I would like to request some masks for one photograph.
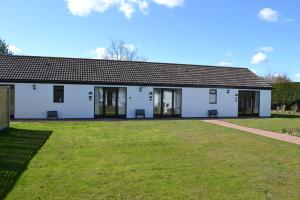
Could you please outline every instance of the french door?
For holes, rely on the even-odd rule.
[[[104,87],[95,87],[95,117],[125,117],[126,115],[126,88],[122,88]]]
[[[154,89],[154,116],[157,117],[181,117],[181,99],[182,94],[181,89],[164,89],[160,88],[158,89]]]
[[[259,116],[260,98],[260,92],[258,91],[239,91],[238,96],[238,112],[239,116]]]

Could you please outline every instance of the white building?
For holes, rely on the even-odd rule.
[[[192,118],[208,117],[209,113],[217,112],[219,117],[259,116],[264,117],[269,117],[271,113],[271,86],[246,68],[238,68],[207,66],[161,63],[122,61],[70,58],[23,56],[0,56],[0,85],[11,85],[11,115],[17,119],[46,119],[48,111],[56,111],[59,119],[81,118],[114,117],[135,118],[137,110],[145,111],[145,118],[173,117]]]

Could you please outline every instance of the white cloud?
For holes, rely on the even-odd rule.
[[[291,18],[287,18],[281,15],[279,11],[271,9],[272,8],[264,8],[260,10],[258,15],[259,19],[264,20],[262,21],[273,22],[288,23],[295,22],[296,20]]]
[[[256,50],[257,52],[257,53],[253,55],[251,60],[251,64],[259,64],[263,63],[268,62],[268,57],[267,53],[270,53],[274,51],[274,48],[269,46],[264,46],[262,47],[261,47]]]
[[[158,4],[166,6],[172,8],[174,7],[183,5],[184,1],[185,0],[154,0],[154,2],[156,2]]]
[[[294,76],[299,79],[300,79],[300,73],[298,73]]]
[[[253,56],[251,62],[251,64],[257,64],[264,63],[268,61],[268,56],[265,54],[261,52],[259,52],[254,55]]]
[[[124,14],[127,18],[131,18],[133,13],[135,12],[134,7],[132,4],[123,2],[122,4],[121,2],[120,8],[119,8],[121,12],[125,13]]]
[[[234,56],[233,55],[233,53],[231,51],[227,51],[229,52],[226,52],[225,56],[228,57]]]
[[[134,44],[125,44],[124,47],[130,51],[134,51],[136,48]]]
[[[103,47],[100,47],[93,49],[87,52],[87,54],[88,54],[94,58],[97,59],[114,59],[114,57],[108,53],[107,49]],[[124,44],[124,48],[129,49],[127,50],[132,51],[136,50],[136,46],[133,44],[131,44],[127,43],[129,44]]]
[[[14,45],[9,45],[8,47],[9,51],[10,51],[14,54],[18,54],[22,52],[22,50],[16,46]]]
[[[137,6],[143,14],[148,14],[148,12],[149,2],[153,2],[167,7],[171,8],[182,5],[184,2],[184,0],[65,0],[66,3],[69,10],[73,15],[80,16],[85,16],[89,15],[92,11],[99,12],[103,12],[112,7],[117,7],[127,18],[131,18],[135,10]]]
[[[256,69],[250,69],[253,73],[258,74],[258,70]]]
[[[107,1],[89,0],[64,0],[67,2],[67,6],[70,12],[74,15],[80,16],[84,16],[88,15],[91,11],[95,11],[102,12],[109,8],[112,5],[116,3],[117,2],[111,1]]]
[[[88,53],[92,56],[94,57],[92,58],[99,59],[105,59],[107,56],[107,49],[102,47],[100,47],[93,50],[90,50]]]
[[[274,51],[274,48],[273,47],[265,46],[264,47],[260,47],[259,50],[260,52],[269,53]]]
[[[148,15],[148,9],[149,5],[147,1],[138,1],[138,5],[141,12],[146,15],[147,13]]]
[[[270,8],[264,8],[260,10],[258,15],[260,19],[268,22],[274,22],[278,21],[280,17],[280,13],[276,10],[274,10]]]
[[[216,65],[221,66],[232,66],[233,64],[233,63],[225,61],[221,61],[223,62],[220,62]]]

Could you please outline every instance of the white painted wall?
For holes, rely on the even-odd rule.
[[[37,89],[33,90],[33,84],[15,83],[15,117],[20,119],[25,118],[47,118],[47,111],[52,110],[57,110],[59,118],[94,118],[94,99],[89,100],[89,91],[94,92],[94,87],[90,85],[64,85],[64,103],[53,103],[53,84],[35,84]],[[54,85],[60,85],[59,83]]]
[[[144,109],[145,111],[146,118],[153,118],[153,98],[152,98],[151,102],[149,97],[152,96],[152,97],[154,96],[149,94],[152,92],[153,94],[153,87],[144,87],[140,88],[143,90],[139,91],[139,88],[141,87],[133,86],[128,86],[127,89],[127,118],[135,118],[135,110],[138,109]]]
[[[58,112],[59,118],[94,118],[94,87],[99,85],[83,85],[65,84],[64,91],[64,103],[53,103],[53,85],[63,85],[61,84],[36,84],[36,90],[33,90],[33,84],[27,83],[15,83],[15,118],[19,119],[26,118],[31,118],[35,119],[40,118],[46,118],[46,112],[49,110],[57,110]],[[208,110],[217,109],[220,117],[238,117],[238,103],[236,94],[238,94],[238,89],[230,89],[230,93],[227,93],[227,89],[217,88],[217,104],[209,104],[209,88],[182,88],[182,117],[207,117],[208,113]],[[127,118],[135,118],[135,109],[145,109],[146,114],[146,118],[153,118],[153,97],[151,102],[149,97],[154,87],[142,87],[142,91],[139,91],[140,86],[111,86],[114,87],[127,87]],[[261,90],[260,95],[260,116],[267,117],[271,114],[271,90]],[[89,99],[89,92],[93,93],[91,101]]]
[[[270,117],[271,115],[271,90],[260,90],[260,117]]]
[[[227,89],[217,89],[217,104],[209,104],[209,88],[182,88],[182,117],[208,117],[208,110],[214,110],[214,109],[218,110],[219,117],[238,117],[238,101],[235,100],[235,95],[238,91],[235,89],[230,89],[230,93],[227,93]]]

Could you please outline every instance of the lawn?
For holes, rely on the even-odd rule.
[[[288,130],[289,129],[299,129],[299,131],[295,130],[293,134],[300,137],[300,119],[300,115],[284,114],[274,114],[273,113],[272,118],[261,118],[235,119],[231,119],[225,120],[243,126],[256,128],[266,130],[282,133],[283,128],[284,129]]]
[[[38,123],[14,122],[11,129],[0,134],[0,200],[6,195],[6,199],[113,199],[265,199],[300,199],[300,146],[279,141],[205,123],[198,120],[155,120],[151,121],[108,121],[86,122],[45,122]]]

